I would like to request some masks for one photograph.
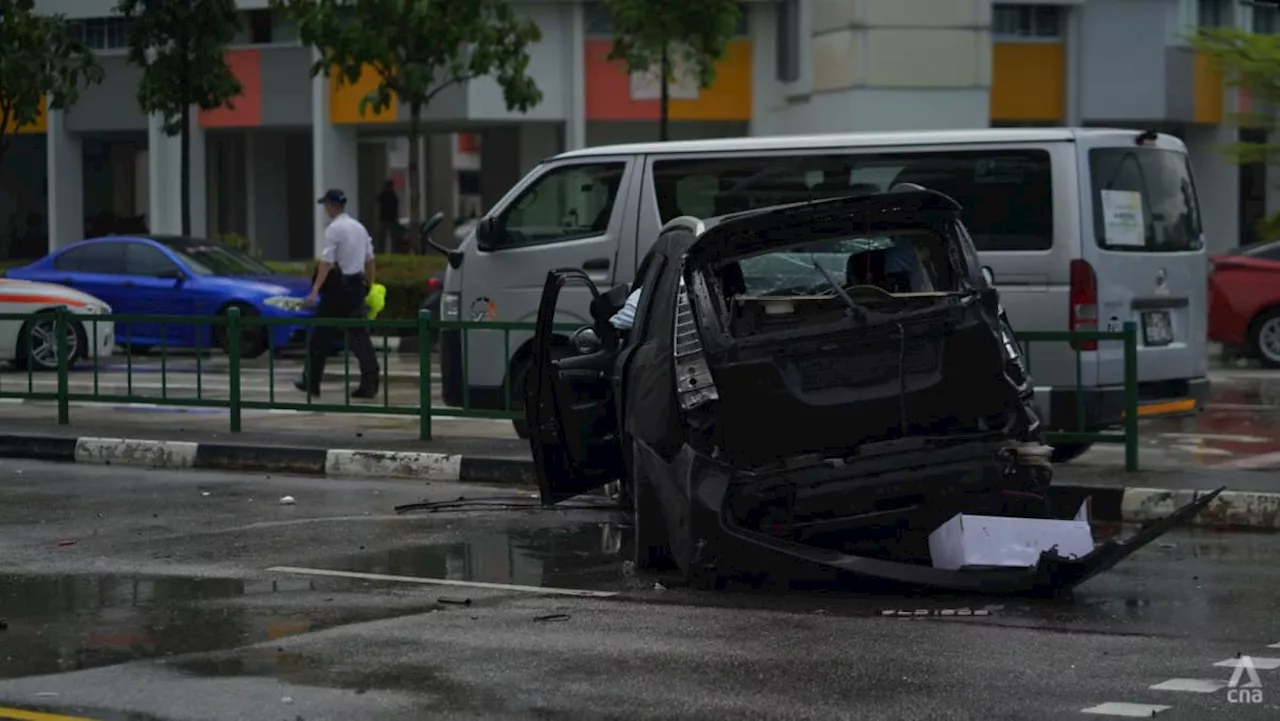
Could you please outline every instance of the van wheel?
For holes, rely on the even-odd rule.
[[[1250,345],[1257,358],[1266,366],[1272,368],[1280,368],[1280,309],[1273,309],[1263,314],[1251,324],[1250,337]]]
[[[1085,453],[1092,447],[1093,443],[1081,443],[1079,444],[1062,444],[1052,445],[1050,458],[1053,463],[1065,464],[1081,456]]]

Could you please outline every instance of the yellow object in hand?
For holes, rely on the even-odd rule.
[[[386,302],[386,286],[374,283],[366,297],[366,305],[368,309],[368,320],[374,320],[379,313],[385,308]]]

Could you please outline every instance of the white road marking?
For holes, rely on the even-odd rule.
[[[1268,469],[1274,466],[1280,467],[1280,452],[1274,452],[1265,454],[1257,455],[1224,462],[1216,465],[1217,468],[1224,468],[1246,470]]]
[[[503,591],[514,591],[540,594],[603,598],[617,596],[618,592],[584,590],[481,582],[434,578],[392,575],[282,566],[277,566],[266,569],[271,572],[298,574],[305,575],[420,584],[476,588]]]
[[[1278,643],[1271,644],[1266,647],[1268,648],[1273,648],[1280,649],[1280,642],[1276,642]]]
[[[1280,658],[1258,657],[1255,656],[1251,658],[1253,667],[1257,670],[1272,670],[1280,668]],[[1231,658],[1212,664],[1216,667],[1222,667],[1235,668],[1240,664],[1241,658]]]
[[[1155,716],[1159,713],[1168,710],[1173,707],[1164,705],[1140,704],[1121,702],[1108,702],[1090,708],[1082,709],[1082,713],[1123,717],[1148,718]]]
[[[1174,678],[1149,687],[1150,689],[1155,690],[1201,693],[1213,693],[1227,686],[1227,681],[1208,679],[1194,679]]]
[[[1273,439],[1262,437],[1246,435],[1217,434],[1197,433],[1175,433],[1170,432],[1158,434],[1164,438],[1186,440],[1208,440],[1225,441],[1247,443],[1264,443],[1271,442]]]

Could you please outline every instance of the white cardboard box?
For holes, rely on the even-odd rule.
[[[1073,520],[1029,519],[958,514],[930,534],[929,543],[932,565],[936,568],[952,570],[970,566],[1030,568],[1036,566],[1042,553],[1055,548],[1064,558],[1080,558],[1095,549],[1085,507],[1083,503]]]

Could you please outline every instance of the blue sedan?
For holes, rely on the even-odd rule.
[[[298,300],[309,292],[310,279],[277,275],[254,257],[211,240],[165,235],[133,235],[91,239],[67,246],[28,266],[7,270],[6,277],[65,285],[103,299],[117,314],[207,317],[224,315],[232,308],[239,308],[242,317],[305,318],[315,314],[312,308],[302,308]],[[196,324],[118,323],[115,330],[117,342],[138,350],[153,346],[182,347],[227,347],[225,329]],[[270,348],[281,348],[302,337],[303,327],[286,324],[246,330],[241,337],[242,356],[256,357]]]

